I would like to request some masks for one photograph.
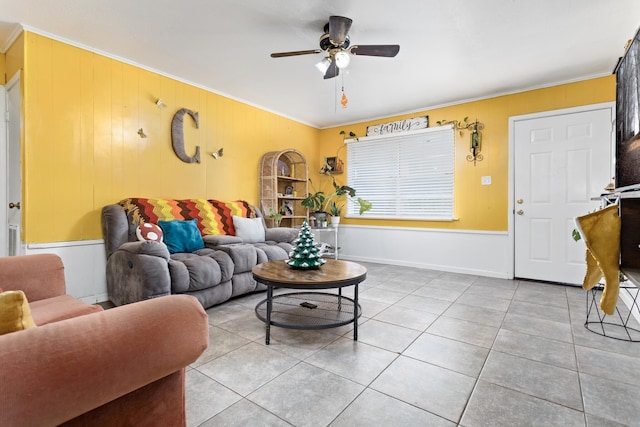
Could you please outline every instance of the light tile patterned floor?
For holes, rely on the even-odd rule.
[[[271,346],[264,343],[265,325],[255,317],[254,306],[266,296],[264,292],[235,299],[208,310],[210,327],[210,347],[187,371],[187,421],[189,426],[585,426],[640,426],[640,343],[625,342],[597,335],[584,328],[586,293],[580,288],[531,282],[496,279],[377,264],[364,264],[368,269],[368,279],[360,285],[360,301],[363,311],[359,324],[359,342],[352,341],[352,326],[316,331],[304,331],[271,327]]]

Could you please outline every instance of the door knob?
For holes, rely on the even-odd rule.
[[[20,207],[20,202],[15,203],[11,202],[10,202],[8,206],[9,206],[10,210],[11,209],[15,208],[20,209],[21,205]]]
[[[522,210],[518,210],[516,213],[519,215],[523,215],[524,213],[524,211]]]
[[[523,199],[518,199],[517,202],[518,204],[522,204],[523,203]]]

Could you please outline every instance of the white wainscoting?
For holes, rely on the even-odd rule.
[[[509,255],[509,241],[507,232],[487,232],[413,228],[340,225],[339,234],[340,258],[356,261],[382,263],[501,278],[509,278],[509,264],[513,258]],[[25,249],[25,254],[54,253],[60,256],[65,266],[67,293],[88,303],[108,301],[106,282],[106,258],[103,240],[80,241],[28,244]]]
[[[355,261],[382,263],[501,278],[512,278],[510,264],[512,260],[508,232],[488,232],[480,231],[368,226],[340,225],[339,238],[340,258]]]
[[[103,240],[59,242],[48,243],[28,244],[25,249],[25,254],[54,253],[61,257],[65,267],[65,275],[67,294],[91,304],[108,300],[106,281],[106,260],[105,249]]]

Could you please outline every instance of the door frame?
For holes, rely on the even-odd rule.
[[[8,154],[8,145],[7,141],[8,133],[6,118],[7,104],[6,85],[0,85],[0,164],[4,173],[0,173],[0,257],[8,256],[8,238],[7,227],[8,219],[6,209],[8,201],[8,162],[7,158]]]
[[[5,111],[2,118],[4,128],[3,137],[3,144],[4,142],[2,157],[0,160],[4,166],[4,173],[0,180],[0,184],[3,185],[3,192],[0,196],[1,209],[0,224],[3,229],[1,237],[5,237],[0,242],[3,246],[0,250],[0,255],[7,256],[10,254],[9,245],[9,236],[8,232],[9,216],[7,209],[8,208],[10,187],[12,184],[10,180],[9,151],[11,142],[9,139],[9,127],[4,115],[10,113],[9,108],[9,95],[11,90],[18,90],[20,98],[20,104],[17,109],[18,113],[18,117],[9,117],[12,121],[17,120],[20,124],[20,132],[18,144],[18,150],[20,157],[20,174],[22,174],[22,166],[23,156],[21,148],[22,132],[22,100],[21,83],[22,73],[19,69],[14,75],[4,86],[3,107]],[[24,253],[24,249],[21,249],[18,254]],[[21,184],[20,192],[22,200],[22,186]],[[21,240],[18,247],[23,248]],[[19,215],[22,216],[22,210]],[[22,217],[19,222],[22,223]]]
[[[552,110],[509,117],[508,131],[509,135],[509,140],[508,147],[509,151],[508,174],[508,223],[509,251],[511,258],[508,267],[509,268],[508,275],[512,280],[515,276],[515,234],[514,230],[515,216],[515,172],[514,168],[515,162],[515,128],[516,122],[522,121],[591,111],[605,109],[611,109],[615,122],[615,102],[607,102],[603,103],[593,104],[562,109]],[[613,122],[612,127],[610,146],[611,154],[611,172],[615,171],[615,123]]]

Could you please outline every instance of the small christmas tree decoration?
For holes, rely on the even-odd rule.
[[[317,247],[314,239],[314,235],[306,219],[305,219],[302,225],[297,239],[293,242],[295,246],[289,255],[290,259],[286,261],[291,268],[298,269],[316,269],[323,265],[326,261],[321,258],[319,249]]]

